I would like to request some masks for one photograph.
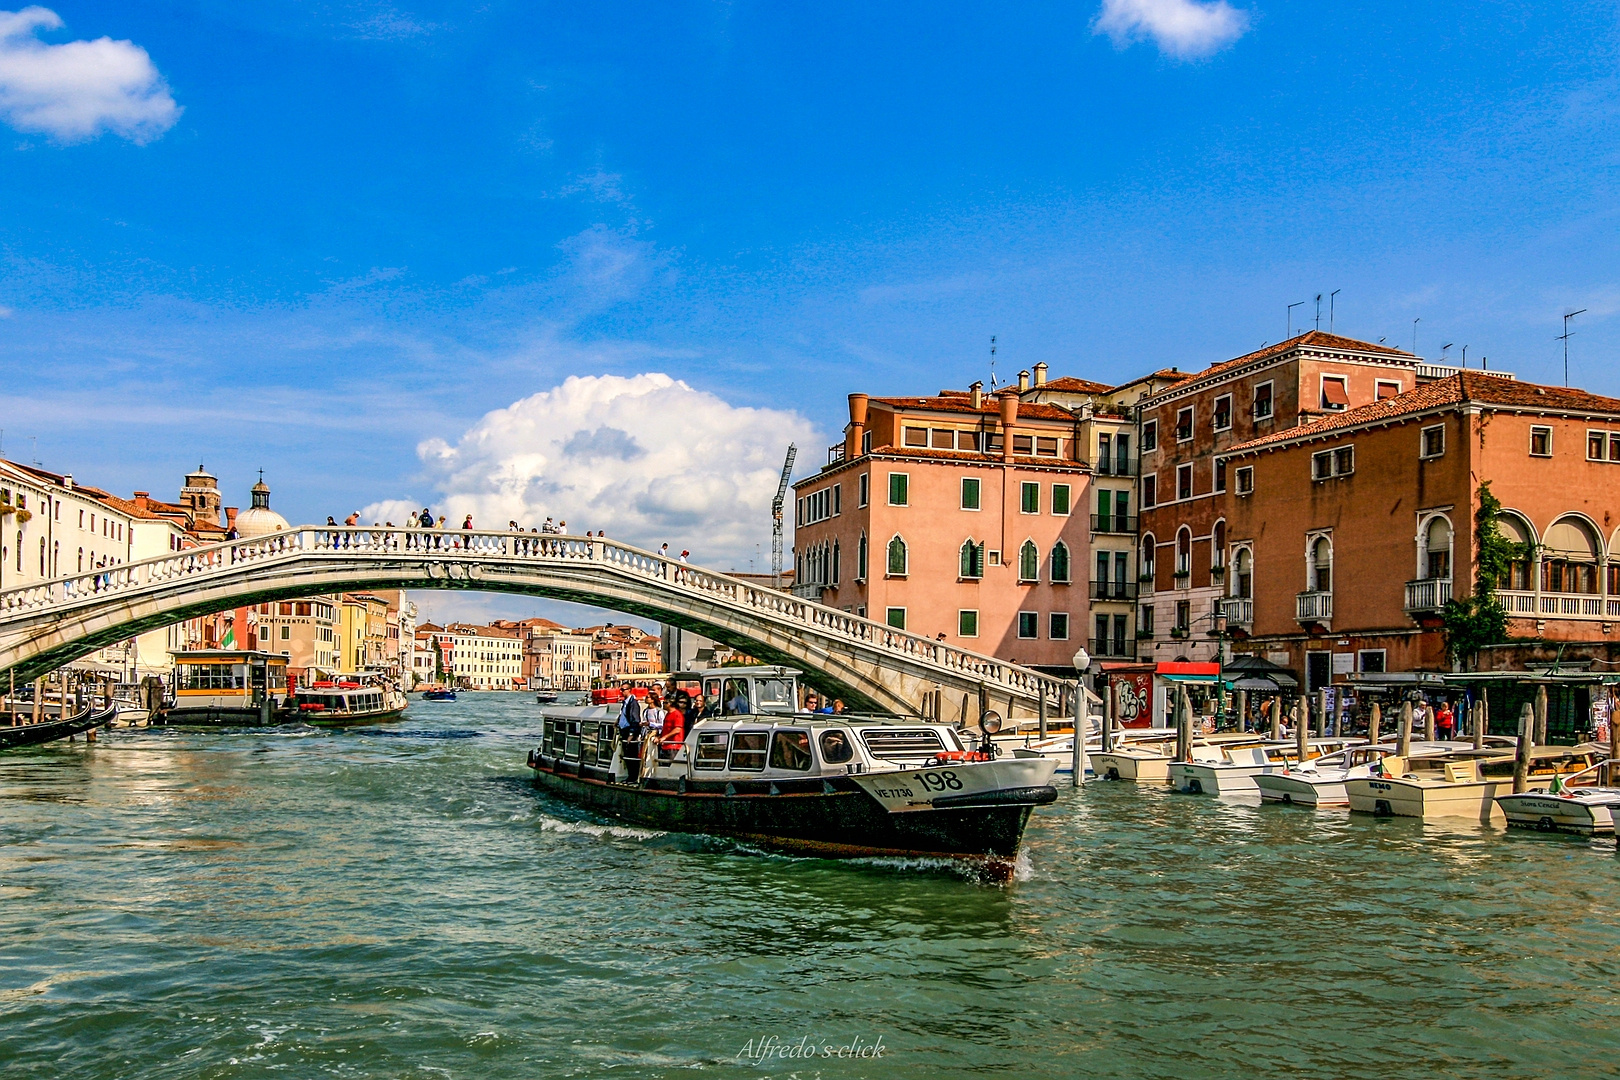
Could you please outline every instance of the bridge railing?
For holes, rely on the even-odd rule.
[[[828,636],[867,645],[949,671],[1002,691],[1060,702],[1068,683],[1051,676],[809,601],[610,540],[506,531],[307,526],[252,539],[229,541],[142,561],[0,591],[0,621],[48,611],[59,611],[182,581],[225,577],[245,567],[327,557],[390,557],[554,564],[593,564],[660,583],[663,588],[700,594],[780,620],[812,628]]]

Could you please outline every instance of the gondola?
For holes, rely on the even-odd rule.
[[[11,726],[0,726],[0,750],[44,743],[76,735],[111,722],[117,716],[117,705],[99,708],[92,706],[73,716],[64,719]]]

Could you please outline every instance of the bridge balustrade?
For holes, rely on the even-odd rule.
[[[0,591],[0,617],[13,617],[104,601],[111,596],[184,581],[231,574],[235,568],[265,566],[317,556],[404,556],[412,558],[530,563],[597,564],[660,583],[660,587],[705,595],[780,620],[816,628],[834,637],[871,646],[989,685],[995,690],[1062,703],[1066,684],[1056,678],[774,590],[763,588],[650,552],[601,539],[527,533],[466,530],[307,526],[254,539],[230,541],[148,560]]]

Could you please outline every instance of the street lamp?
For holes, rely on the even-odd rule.
[[[1078,787],[1084,784],[1084,772],[1086,763],[1084,745],[1086,736],[1085,725],[1087,713],[1084,686],[1085,672],[1090,668],[1091,658],[1086,648],[1082,647],[1077,650],[1072,659],[1076,672],[1073,718],[1072,775],[1072,785]]]

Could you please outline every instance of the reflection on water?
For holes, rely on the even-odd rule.
[[[0,1045],[18,1072],[68,1076],[422,1076],[685,1075],[692,1067],[733,1066],[753,1039],[832,1046],[883,1039],[882,1062],[777,1060],[757,1073],[827,1077],[976,1075],[1150,1077],[1539,1076],[1590,1071],[1617,1050],[1613,843],[1247,805],[1099,782],[1036,813],[1020,880],[1003,889],[892,860],[837,862],[759,854],[731,841],[658,832],[600,819],[535,791],[521,769],[537,707],[529,695],[464,694],[457,703],[415,703],[402,725],[337,732],[207,733],[139,730],[0,756]]]

